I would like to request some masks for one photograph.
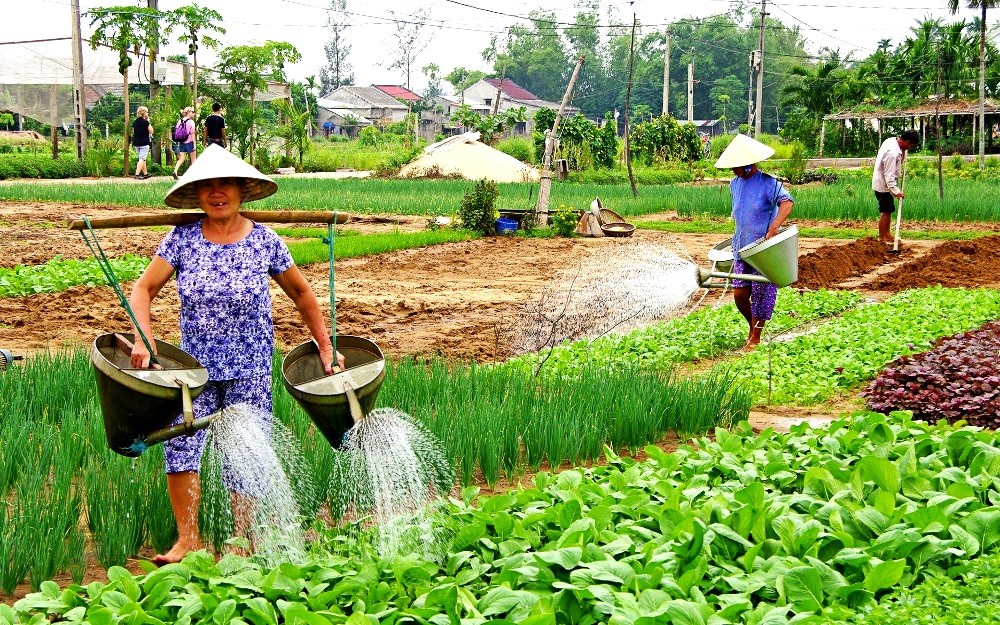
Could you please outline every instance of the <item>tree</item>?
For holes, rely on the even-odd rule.
[[[216,49],[220,42],[207,33],[225,34],[225,29],[216,23],[222,21],[221,15],[215,10],[192,3],[178,8],[168,14],[170,24],[179,28],[182,33],[177,37],[180,42],[188,44],[188,54],[192,57],[193,67],[193,75],[192,106],[197,108],[198,88],[197,75],[197,54],[199,38],[201,32],[201,43],[211,49]]]
[[[784,97],[780,103],[784,106],[801,106],[812,115],[814,128],[820,125],[822,116],[832,109],[832,100],[833,88],[841,78],[842,70],[842,63],[838,54],[831,54],[828,58],[820,60],[814,68],[809,68],[801,66],[793,66],[790,71],[790,75],[800,78],[796,82],[786,85],[781,92]]]
[[[346,0],[331,0],[327,21],[327,25],[331,32],[331,36],[324,45],[327,62],[320,70],[320,79],[323,95],[328,94],[341,86],[354,84],[353,65],[347,61],[352,46],[346,41],[346,32],[349,26],[349,18],[347,13]]]
[[[533,26],[514,25],[508,28],[507,38],[501,47],[495,37],[483,54],[485,60],[493,62],[495,74],[499,75],[506,69],[505,78],[509,79],[542,98],[557,101],[561,100],[568,77],[568,68],[572,67],[562,39],[554,30],[557,14],[532,11],[529,15]]]
[[[94,29],[89,41],[91,48],[95,50],[103,44],[119,52],[119,71],[122,75],[124,88],[123,96],[124,112],[124,144],[123,175],[129,175],[129,141],[130,137],[129,108],[129,91],[128,72],[133,60],[127,55],[131,50],[136,57],[142,52],[157,47],[166,33],[159,34],[158,21],[163,14],[152,8],[128,6],[113,6],[109,7],[98,7],[86,13],[91,19],[91,25]]]
[[[318,116],[318,106],[316,99],[315,92],[319,85],[316,81],[316,75],[306,76],[303,86],[303,90],[306,102],[306,107],[310,114],[310,135],[314,126],[313,120]],[[312,95],[312,103],[310,104],[309,99]]]
[[[487,76],[486,72],[476,70],[470,70],[464,67],[457,67],[444,77],[444,80],[451,84],[460,99],[460,104],[464,104],[464,90]]]
[[[229,86],[230,95],[239,98],[245,93],[249,93],[249,114],[240,115],[241,119],[247,122],[246,133],[246,148],[249,152],[252,164],[257,144],[256,128],[258,116],[255,110],[256,94],[268,89],[268,80],[285,82],[286,78],[284,70],[285,63],[293,63],[301,60],[301,55],[291,43],[267,41],[262,45],[227,46],[220,51],[217,69],[219,78]],[[241,154],[246,155],[245,149],[241,148]]]
[[[287,122],[277,130],[276,134],[284,140],[286,151],[290,148],[298,154],[299,170],[302,171],[303,157],[311,144],[309,140],[309,132],[311,124],[311,116],[309,110],[300,108],[288,100],[280,99],[272,102],[272,107],[282,114]]]
[[[426,48],[430,42],[430,38],[424,36],[424,28],[429,17],[429,10],[425,8],[416,11],[406,19],[398,18],[395,12],[389,11],[395,25],[395,49],[391,53],[391,61],[387,68],[400,70],[405,74],[407,90],[411,90],[411,78],[412,70],[417,58]]]
[[[428,84],[423,96],[423,100],[431,100],[443,94],[443,90],[441,86],[442,78],[440,74],[440,67],[435,63],[431,63],[421,68],[421,72],[427,77]]]
[[[987,34],[987,9],[1000,7],[1000,0],[966,0],[969,8],[974,9],[981,8],[981,16],[979,22],[980,29],[979,48],[979,109],[978,113],[980,133],[979,152],[979,168],[983,169],[985,165],[984,155],[985,149],[985,77]],[[948,0],[948,8],[952,14],[958,13],[960,0]]]

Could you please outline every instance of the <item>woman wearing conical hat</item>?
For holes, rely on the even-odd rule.
[[[758,169],[757,164],[773,155],[773,149],[747,136],[738,133],[714,165],[721,169],[730,168],[735,176],[730,184],[733,206],[732,213],[735,223],[735,232],[732,243],[734,258],[733,273],[761,275],[740,257],[739,250],[758,240],[774,237],[792,211],[793,199],[778,180]],[[732,280],[736,307],[749,324],[749,333],[743,351],[752,351],[760,341],[762,330],[772,316],[778,288],[772,283]]]
[[[164,198],[167,205],[178,208],[200,208],[206,215],[195,223],[175,227],[160,244],[150,264],[134,286],[129,299],[138,324],[151,337],[151,302],[175,273],[180,301],[181,348],[196,358],[209,371],[209,381],[193,403],[195,418],[205,417],[236,404],[259,421],[251,429],[270,442],[272,360],[275,343],[269,286],[272,278],[293,301],[319,347],[319,353],[326,373],[331,373],[335,363],[343,368],[343,357],[335,353],[315,295],[294,263],[286,245],[275,232],[240,215],[241,204],[270,196],[278,190],[275,182],[220,146],[208,146]],[[201,490],[199,471],[207,434],[204,429],[194,435],[175,438],[164,442],[168,489],[178,528],[178,542],[168,551],[152,559],[157,565],[180,561],[189,551],[199,550],[198,512]],[[236,536],[246,536],[251,524],[256,502],[268,485],[223,465],[223,480],[231,495]],[[137,341],[131,356],[132,367],[148,368],[151,357],[142,341]]]

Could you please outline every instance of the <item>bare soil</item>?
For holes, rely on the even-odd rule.
[[[346,260],[337,262],[337,331],[371,337],[391,356],[439,354],[451,358],[491,361],[501,355],[495,328],[520,312],[522,305],[534,297],[562,270],[579,265],[591,251],[620,243],[613,239],[532,239],[496,237]],[[877,300],[907,288],[931,285],[1000,287],[1000,278],[991,270],[1000,250],[1000,235],[968,242],[904,242],[900,255],[889,255],[875,239],[847,240],[800,239],[800,288],[857,288]],[[0,299],[0,347],[22,354],[90,343],[97,334],[128,329],[128,319],[110,288],[78,286],[59,293]],[[92,217],[120,216],[131,212],[120,208],[57,204],[0,202],[0,267],[41,264],[56,256],[86,259],[90,254],[78,233],[65,228],[66,218],[84,213]],[[761,408],[750,415],[757,431],[770,427],[783,430],[803,421],[818,424],[862,407],[855,399],[845,397],[821,406]],[[167,229],[127,229],[97,231],[103,247],[111,257],[127,253],[150,256]],[[698,264],[707,265],[707,252],[726,235],[710,234],[671,234],[639,230],[634,238],[670,245]],[[288,348],[309,338],[291,301],[275,287],[273,294],[276,337],[280,348]],[[154,334],[176,342],[179,303],[173,282],[165,287],[153,306]],[[423,229],[427,221],[419,217],[368,217],[344,226],[364,233]],[[302,268],[324,309],[328,309],[327,267],[321,264]],[[105,579],[104,569],[92,561],[86,579]],[[679,441],[672,439],[660,442],[661,449],[672,450]],[[0,597],[7,604],[26,592],[25,585],[12,597]],[[493,490],[499,491],[514,485],[501,482]],[[135,560],[127,568],[139,572]]]
[[[496,329],[521,312],[523,304],[538,294],[561,270],[579,265],[591,251],[618,244],[614,239],[532,239],[496,237],[339,261],[337,265],[337,331],[371,337],[390,355],[439,355],[486,362],[503,356]],[[882,298],[886,293],[931,284],[950,286],[991,286],[999,281],[989,267],[1000,251],[1000,235],[970,241],[940,242],[924,241],[906,242],[900,255],[889,254],[875,239],[848,240],[800,239],[800,288],[858,288]],[[0,299],[0,347],[24,353],[89,343],[95,335],[129,328],[128,319],[110,288],[77,286],[60,293]],[[66,219],[85,213],[93,218],[129,215],[128,209],[65,204],[0,202],[0,238],[5,244],[0,266],[41,264],[54,257],[87,258],[90,254],[78,232],[65,228]],[[127,228],[97,231],[104,250],[112,256],[128,253],[151,256],[166,229]],[[716,234],[672,234],[638,230],[634,237],[674,247],[682,255],[704,266],[707,252],[724,236]],[[290,300],[276,289],[273,295],[278,346],[288,348],[310,338]],[[153,306],[154,334],[177,341],[178,298],[173,282],[167,285]],[[386,216],[360,219],[344,226],[361,232],[414,231],[426,226],[422,218]],[[323,307],[328,309],[327,268],[322,264],[302,268]]]

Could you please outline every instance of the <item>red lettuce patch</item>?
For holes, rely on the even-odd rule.
[[[964,420],[971,425],[1000,429],[1000,322],[990,322],[975,330],[940,339],[928,351],[898,358],[889,364],[877,378],[873,380],[862,394],[866,398],[870,409],[885,413],[895,410],[912,410],[915,416],[928,421],[936,421],[943,418],[949,421]]]

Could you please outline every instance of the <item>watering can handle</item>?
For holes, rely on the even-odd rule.
[[[351,414],[353,421],[356,423],[360,422],[364,417],[360,404],[353,387],[350,383],[345,381],[344,386],[345,392],[347,396]]]
[[[193,426],[194,420],[192,401],[189,385],[180,381],[182,400],[182,412],[185,432],[189,435],[193,435],[196,430]]]

